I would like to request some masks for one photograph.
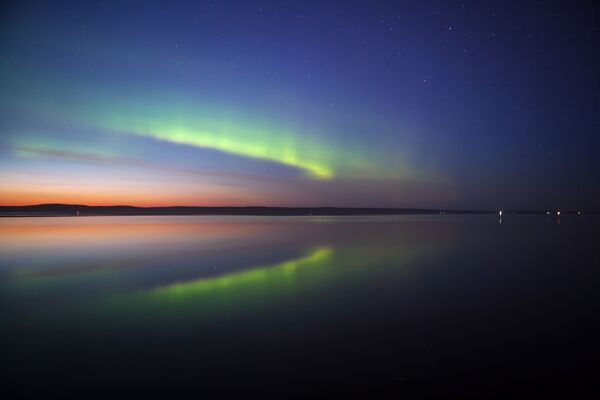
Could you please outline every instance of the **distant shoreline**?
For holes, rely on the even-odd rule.
[[[19,206],[0,206],[0,217],[40,217],[45,216],[49,217],[64,216],[131,216],[168,215],[191,216],[197,215],[250,216],[352,216],[387,215],[423,215],[458,214],[498,214],[497,210],[454,210],[432,209],[386,208],[356,208],[334,207],[259,207],[255,206],[241,207],[200,207],[188,206],[154,207],[114,206],[95,206],[60,204],[41,204],[43,205]],[[516,214],[557,214],[556,210],[545,211],[537,210],[504,210],[503,215]],[[598,211],[579,211],[565,210],[560,214],[598,214]]]

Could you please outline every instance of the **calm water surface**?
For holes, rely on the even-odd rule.
[[[236,392],[247,397],[258,397],[267,391],[285,397],[308,389],[325,396],[360,391],[372,394],[403,394],[413,397],[457,398],[472,397],[527,397],[557,394],[584,399],[598,393],[598,317],[600,310],[600,217],[585,216],[507,216],[501,222],[494,216],[304,217],[96,217],[0,218],[0,246],[1,378],[3,390],[10,394],[68,394],[121,393],[128,389],[148,391],[195,388],[197,395]]]

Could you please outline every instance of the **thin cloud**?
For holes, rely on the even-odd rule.
[[[235,179],[270,180],[274,180],[274,178],[245,174],[229,173],[223,173],[186,168],[173,167],[151,161],[128,157],[118,156],[110,156],[87,152],[80,152],[60,150],[44,148],[43,149],[23,146],[14,147],[15,150],[41,156],[52,157],[78,161],[91,162],[114,166],[117,165],[128,167],[157,170],[161,171],[220,178]]]

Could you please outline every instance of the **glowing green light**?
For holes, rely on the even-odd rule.
[[[72,138],[59,146],[47,146],[57,150],[72,151],[81,144],[85,153],[107,152],[127,156],[136,151],[126,140],[120,141],[119,136],[138,136],[164,142],[215,150],[234,155],[273,162],[297,169],[307,177],[319,180],[345,179],[380,180],[412,180],[435,179],[436,175],[415,167],[418,163],[409,146],[394,148],[372,140],[348,135],[341,140],[341,133],[332,128],[319,127],[318,120],[305,129],[305,121],[255,113],[247,109],[241,110],[234,105],[213,103],[205,99],[191,98],[175,94],[150,95],[146,97],[97,92],[92,98],[82,102],[69,98],[59,101],[43,94],[59,89],[51,87],[24,99],[0,98],[0,102],[10,100],[9,105],[20,112],[35,106],[46,120],[63,124],[68,120],[69,130],[78,129],[81,136]],[[27,147],[49,144],[43,139],[53,135],[42,132],[38,133],[19,133],[10,136],[18,142],[27,141]],[[98,149],[87,149],[91,146]]]
[[[234,134],[220,135],[214,132],[190,129],[182,127],[176,128],[170,128],[166,127],[162,129],[143,131],[134,130],[134,133],[144,136],[149,136],[157,139],[175,143],[215,149],[248,157],[273,161],[305,170],[313,177],[319,179],[328,179],[332,177],[333,173],[331,169],[325,165],[314,161],[303,159],[298,155],[296,150],[283,146],[269,146],[262,143],[256,143],[251,140],[239,138]]]
[[[332,146],[321,139],[280,126],[239,115],[234,116],[188,101],[174,101],[166,104],[139,100],[125,99],[107,106],[106,102],[101,102],[92,109],[85,108],[70,118],[78,120],[78,124],[94,129],[99,128],[111,133],[136,135],[172,143],[216,150],[245,157],[275,162],[302,170],[311,178],[325,180],[333,178],[335,174],[333,163],[337,155]]]
[[[327,247],[322,247],[314,250],[306,256],[301,258],[286,261],[276,264],[268,266],[254,268],[221,276],[209,278],[204,278],[188,282],[181,282],[157,288],[153,290],[152,294],[158,297],[184,298],[193,295],[224,289],[228,290],[235,287],[250,284],[263,282],[275,276],[289,276],[293,275],[296,269],[303,266],[314,265],[324,261],[330,257],[333,252],[331,248]]]

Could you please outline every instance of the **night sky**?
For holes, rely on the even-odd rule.
[[[374,206],[500,209],[600,209],[600,8],[592,2],[484,2],[480,1],[312,2],[104,2],[14,1],[0,5],[0,205],[51,203],[162,205]]]

